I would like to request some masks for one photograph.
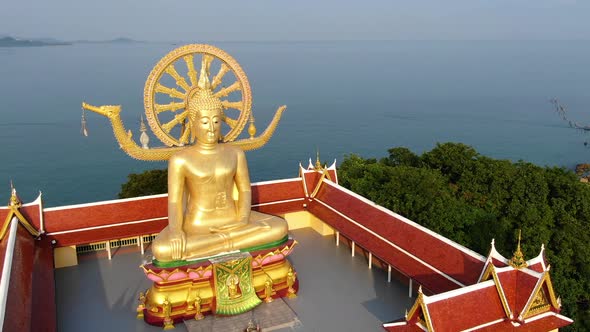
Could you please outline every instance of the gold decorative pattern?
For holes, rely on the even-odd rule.
[[[107,117],[110,121],[113,129],[114,135],[118,142],[121,149],[125,151],[130,156],[135,159],[149,161],[159,161],[168,160],[173,154],[185,149],[183,146],[143,149],[134,142],[130,131],[126,131],[122,122],[120,115],[121,109],[121,105],[112,105],[94,106],[83,102],[81,106],[85,109]],[[253,138],[247,138],[226,143],[240,148],[245,151],[257,149],[265,145],[271,138],[279,122],[283,112],[287,108],[284,105],[278,108],[271,122],[264,132],[260,136]]]
[[[221,258],[211,259],[213,269],[216,305],[215,313],[225,315],[234,315],[248,311],[257,306],[261,301],[258,297],[254,288],[252,278],[252,268],[251,261],[252,257],[247,253],[241,253],[239,254],[229,255]]]
[[[145,294],[146,299],[145,308],[145,313],[146,319],[153,321],[163,322],[165,317],[164,302],[166,297],[172,306],[170,316],[175,320],[181,317],[185,319],[193,319],[198,313],[198,301],[200,298],[200,313],[215,312],[215,308],[216,298],[214,286],[214,275],[212,274],[202,279],[191,279],[177,280],[165,282],[154,282],[149,290]],[[258,294],[262,296],[265,288],[265,282],[270,276],[275,282],[273,290],[278,292],[287,291],[288,287],[287,282],[288,274],[291,269],[296,273],[288,260],[284,260],[273,263],[264,266],[264,270],[257,268],[252,270],[252,286]]]
[[[532,292],[531,297],[534,293],[534,298],[529,299],[526,306],[523,309],[521,316],[527,318],[542,312],[548,311],[552,305],[557,311],[560,307],[560,304],[555,294],[549,274],[549,267],[548,267]],[[545,290],[544,285],[546,285],[547,293]]]
[[[255,131],[251,109],[252,102],[251,90],[247,76],[237,61],[224,51],[213,46],[202,44],[190,44],[178,48],[168,53],[157,63],[148,76],[144,90],[144,104],[146,116],[150,127],[156,136],[167,147],[143,149],[133,141],[131,132],[125,129],[120,117],[121,105],[94,106],[83,102],[82,108],[103,115],[110,120],[114,134],[120,146],[127,154],[136,159],[153,161],[168,160],[172,155],[194,142],[194,134],[190,124],[189,101],[199,99],[203,94],[207,94],[202,83],[206,82],[206,90],[210,91],[210,100],[219,102],[223,110],[223,119],[230,131],[222,136],[223,142],[236,146],[246,151],[260,148],[270,140],[286,107],[284,105],[278,108],[270,124],[260,136],[254,137]],[[250,120],[249,138],[236,140],[243,130]],[[219,69],[209,84],[211,64],[220,63]],[[227,86],[221,86],[227,73],[233,74],[234,81]],[[201,56],[201,70],[195,70],[195,57]],[[241,96],[238,100],[223,99],[236,96],[237,91]],[[163,102],[158,96],[169,98]]]
[[[40,232],[33,227],[30,223],[22,214],[19,210],[22,204],[16,193],[16,191],[13,186],[8,206],[9,212],[6,217],[5,220],[0,229],[0,240],[2,240],[6,234],[13,217],[16,217],[20,223],[32,236],[37,237],[40,235]]]
[[[550,303],[548,302],[547,297],[543,288],[541,288],[537,293],[534,299],[530,308],[529,314],[533,315],[539,313],[546,311],[548,311],[550,307]]]
[[[255,266],[262,266],[265,259],[272,256],[278,255],[282,255],[284,259],[293,249],[298,243],[295,239],[292,244],[290,246],[288,245],[280,249],[275,249],[274,251],[270,251],[264,255],[260,254],[253,258],[252,260]]]
[[[155,135],[165,144],[169,146],[180,146],[184,144],[178,138],[173,136],[168,128],[164,129],[157,112],[158,103],[155,97],[159,92],[181,100],[186,105],[182,114],[188,113],[187,106],[192,93],[202,88],[197,85],[202,78],[209,75],[209,70],[213,61],[217,60],[221,63],[220,70],[212,80],[211,89],[216,89],[228,72],[232,72],[237,80],[231,85],[233,90],[229,91],[222,88],[218,93],[218,98],[226,97],[231,91],[241,91],[241,100],[237,101],[221,100],[225,108],[232,108],[240,111],[236,126],[232,127],[228,133],[223,136],[223,142],[234,141],[242,131],[249,117],[251,110],[251,89],[246,75],[237,61],[227,53],[211,45],[199,44],[190,44],[178,48],[170,52],[160,60],[152,70],[147,79],[144,90],[144,105],[148,121]],[[185,78],[176,71],[174,64],[178,61],[188,64],[196,54],[202,56],[202,64],[198,80],[194,65],[187,65],[189,78],[191,85],[186,82]],[[184,91],[184,93],[174,88],[164,86],[160,83],[164,73],[169,75],[176,81],[176,86]],[[174,126],[180,124],[175,122]]]
[[[159,278],[164,282],[167,282],[169,277],[177,273],[183,273],[187,275],[187,279],[190,273],[194,273],[197,274],[197,277],[191,279],[196,280],[204,278],[205,274],[212,271],[212,265],[200,266],[197,268],[189,268],[185,270],[184,269],[176,268],[174,270],[170,271],[166,269],[162,269],[161,271],[157,272],[151,269],[145,267],[145,265],[139,265],[146,275],[153,275]]]
[[[510,265],[515,268],[519,269],[527,267],[528,265],[525,259],[524,260],[524,255],[521,250],[520,244],[521,238],[521,230],[519,230],[517,249],[516,250],[513,254],[513,256],[509,261],[509,265]]]
[[[418,310],[419,310],[417,320],[425,324],[428,332],[433,331],[432,323],[425,302],[424,296],[421,285],[418,290],[418,296],[416,301],[406,316],[407,320],[415,317]]]

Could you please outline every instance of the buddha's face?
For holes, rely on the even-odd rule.
[[[221,109],[204,109],[199,111],[195,120],[195,124],[196,136],[198,142],[207,143],[216,143],[220,140],[221,136],[221,113],[222,113]]]

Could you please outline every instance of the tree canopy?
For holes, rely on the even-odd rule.
[[[557,293],[562,299],[564,314],[574,319],[575,323],[564,330],[573,331],[590,331],[590,202],[590,185],[581,182],[572,171],[555,167],[542,167],[522,161],[497,160],[481,155],[472,147],[457,143],[443,143],[420,156],[403,147],[388,149],[389,155],[379,160],[363,158],[357,155],[348,155],[339,167],[340,184],[370,199],[376,203],[405,216],[461,244],[485,255],[489,252],[491,240],[495,238],[495,247],[508,258],[516,247],[518,229],[522,230],[522,250],[529,259],[539,254],[541,244],[545,244],[547,261],[551,264],[551,277]]]
[[[128,175],[128,181],[121,185],[121,190],[118,195],[119,198],[129,198],[134,197],[167,193],[167,168],[162,170],[148,170],[139,174],[133,173]]]

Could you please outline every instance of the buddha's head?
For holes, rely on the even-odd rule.
[[[211,90],[206,90],[202,91],[198,91],[195,95],[189,102],[189,121],[194,135],[198,142],[205,143],[217,143],[221,138],[221,125],[223,114],[223,109],[220,100],[212,95]]]
[[[221,124],[223,116],[223,107],[220,99],[214,95],[209,83],[208,72],[204,72],[199,79],[198,86],[190,95],[187,107],[189,112],[188,115],[193,134],[197,141],[203,143],[216,143],[222,138],[221,131]]]

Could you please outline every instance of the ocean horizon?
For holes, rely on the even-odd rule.
[[[569,119],[590,124],[590,41],[306,41],[288,42],[258,41],[254,42],[221,42],[213,44],[225,50],[239,62],[248,76],[253,94],[253,110],[259,134],[266,127],[278,106],[284,104],[288,107],[275,134],[265,148],[247,153],[252,182],[297,177],[299,162],[304,165],[320,151],[322,161],[342,161],[345,155],[353,153],[366,157],[384,157],[390,147],[404,146],[419,154],[433,148],[437,142],[459,142],[472,146],[481,154],[500,159],[523,160],[539,165],[572,168],[577,164],[587,162],[590,151],[583,143],[589,137],[572,128],[558,117],[549,101],[556,97],[567,107]],[[115,199],[128,174],[166,166],[165,162],[135,161],[119,149],[107,119],[87,112],[89,137],[80,134],[81,106],[82,100],[94,105],[121,104],[123,123],[138,140],[140,117],[143,113],[143,90],[146,78],[156,62],[180,43],[143,42],[126,44],[80,44],[46,47],[0,48],[0,142],[3,146],[0,167],[0,202],[8,202],[12,179],[22,200],[30,203],[42,190],[45,207]],[[151,146],[157,146],[156,136],[150,133]]]

